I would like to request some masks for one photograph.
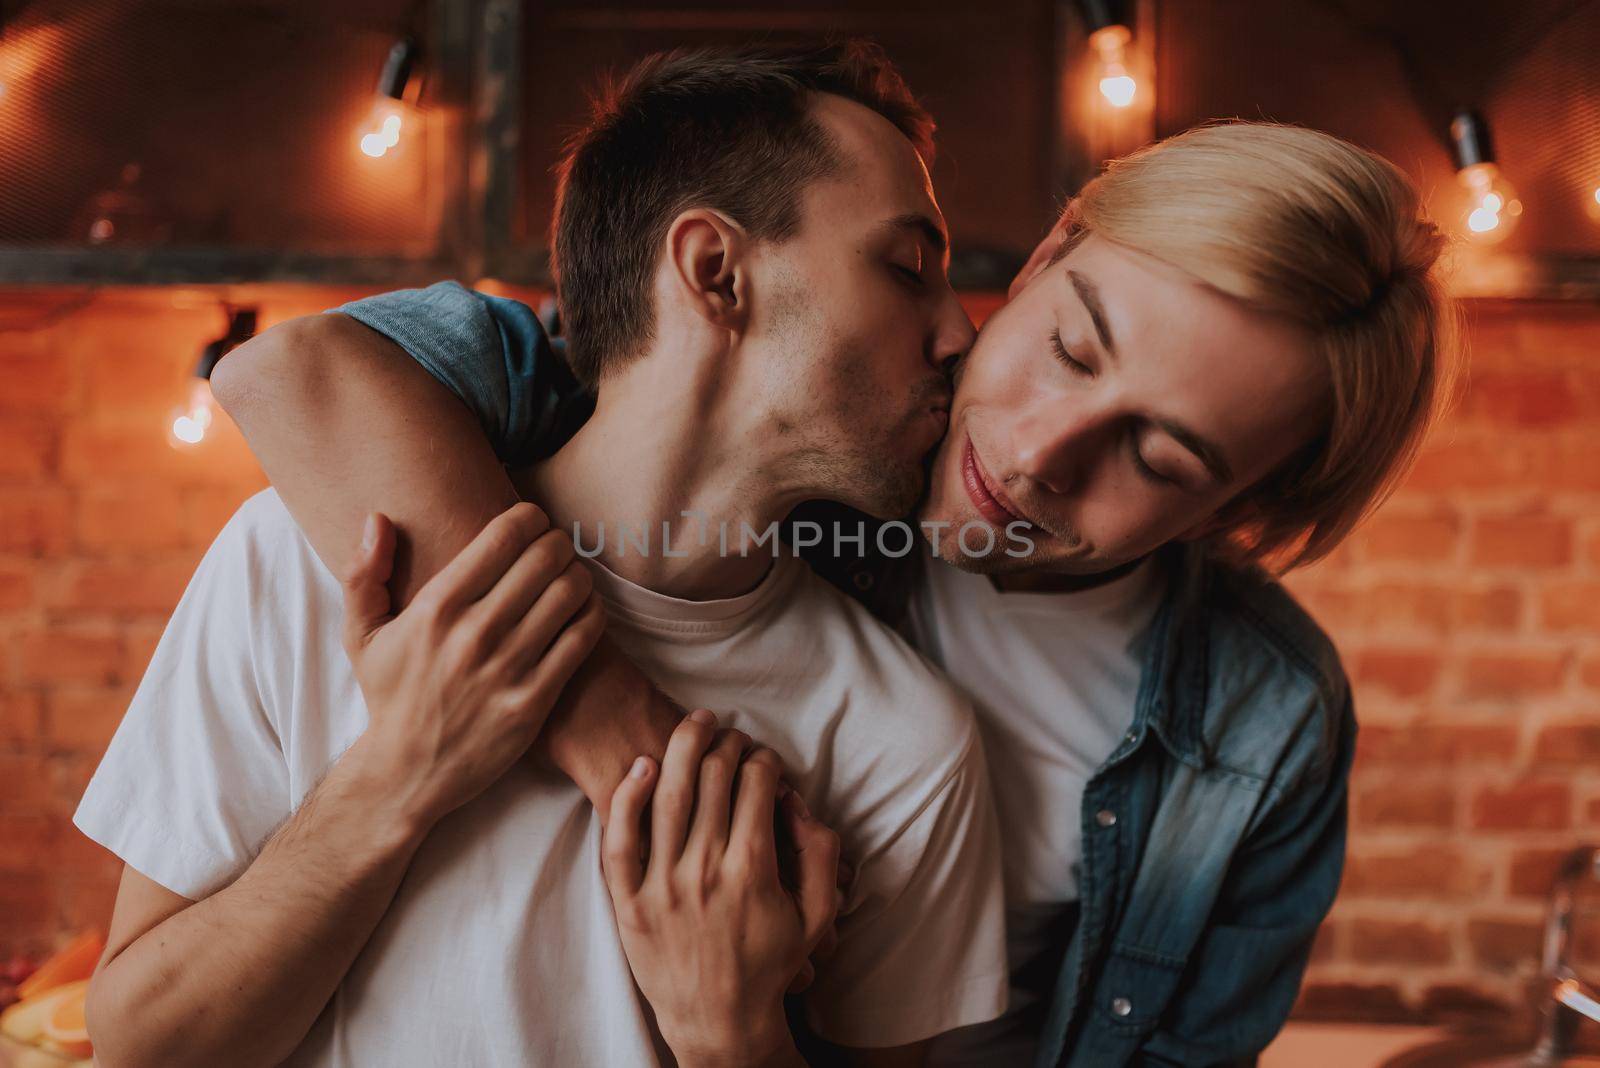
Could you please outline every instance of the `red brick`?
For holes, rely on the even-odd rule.
[[[118,635],[99,629],[57,627],[26,635],[23,642],[20,663],[24,680],[36,682],[85,682],[105,684],[119,682],[124,666],[124,646]]]
[[[1536,453],[1529,463],[1528,480],[1522,489],[1544,489],[1560,492],[1589,493],[1600,492],[1600,464],[1595,463],[1596,449],[1592,438],[1586,437],[1579,439],[1529,440],[1523,447]]]
[[[1456,845],[1430,844],[1407,849],[1380,851],[1357,847],[1347,857],[1341,889],[1342,898],[1445,900],[1470,899],[1483,891],[1483,876]]]
[[[101,754],[120,722],[132,698],[128,688],[88,690],[70,689],[52,691],[47,701],[45,722],[47,739],[52,746],[97,755]]]
[[[1509,587],[1497,587],[1481,590],[1457,590],[1454,596],[1454,619],[1457,625],[1467,629],[1477,629],[1501,632],[1515,630],[1519,624],[1523,613],[1523,597],[1519,590]]]
[[[43,724],[43,700],[37,692],[0,692],[0,749],[13,749],[36,746],[42,736]]]
[[[100,754],[87,754],[68,751],[59,751],[51,754],[56,803],[58,810],[69,817],[74,813],[86,790],[100,759]]]
[[[1494,489],[1524,489],[1536,461],[1532,450],[1516,441],[1492,440],[1449,441],[1425,448],[1402,487],[1405,492],[1445,492]]]
[[[1522,898],[1547,899],[1557,874],[1565,862],[1571,851],[1565,848],[1555,849],[1519,849],[1512,855],[1508,876],[1508,891],[1511,896]]]
[[[91,347],[85,354],[87,406],[93,411],[115,413],[123,417],[132,411],[165,413],[185,402],[195,361],[173,357],[188,348],[181,342],[170,340],[163,350],[151,351],[147,346],[132,346],[120,339],[115,344]]]
[[[1517,348],[1517,358],[1514,365],[1529,363],[1539,367],[1559,367],[1585,370],[1593,367],[1596,331],[1600,324],[1590,307],[1563,308],[1552,306],[1541,309],[1537,315],[1518,314],[1512,317]]]
[[[1328,963],[1338,956],[1339,925],[1332,920],[1321,925],[1315,938],[1310,957],[1310,964]]]
[[[1414,767],[1444,767],[1468,763],[1502,763],[1516,751],[1520,732],[1513,724],[1421,723],[1403,727],[1376,725],[1363,726],[1357,736],[1357,768],[1383,764],[1402,764]]]
[[[1447,964],[1452,956],[1448,931],[1441,926],[1419,921],[1394,921],[1370,919],[1357,919],[1351,922],[1350,941],[1351,958],[1357,962],[1377,964]]]
[[[1430,586],[1405,583],[1382,583],[1373,587],[1368,597],[1364,598],[1376,618],[1371,622],[1378,623],[1389,622],[1414,625],[1433,632],[1443,632],[1449,628],[1451,617],[1452,591],[1442,586]]]
[[[1600,633],[1600,582],[1591,581],[1548,586],[1542,593],[1540,600],[1540,617],[1544,627],[1558,631],[1585,631],[1591,633]]]
[[[1397,1022],[1409,1020],[1412,1014],[1393,983],[1308,982],[1302,989],[1293,1014],[1296,1019],[1348,1021],[1354,1019],[1373,1022]]]
[[[0,479],[17,479],[38,478],[52,470],[55,459],[57,433],[53,425],[47,420],[14,416],[0,419]]]
[[[52,815],[33,813],[8,813],[3,817],[5,833],[0,835],[0,869],[18,871],[47,869],[54,864],[61,834],[61,819]]]
[[[55,796],[53,778],[46,758],[39,754],[0,754],[0,807],[13,806],[20,809],[45,809],[51,806]]]
[[[1455,794],[1453,787],[1447,784],[1413,783],[1392,783],[1363,789],[1360,793],[1356,813],[1358,826],[1379,827],[1404,826],[1447,828],[1454,824]]]
[[[1470,560],[1473,565],[1492,567],[1549,568],[1565,566],[1573,559],[1574,526],[1570,519],[1538,516],[1484,517],[1474,524]]]
[[[68,426],[62,442],[61,471],[67,479],[80,484],[104,485],[114,480],[127,478],[180,477],[186,474],[190,457],[173,449],[167,442],[164,429],[158,422],[145,426],[101,426],[80,422]]]
[[[80,485],[102,485],[112,479],[164,480],[182,484],[223,487],[233,493],[236,487],[257,486],[263,481],[260,471],[237,429],[219,417],[203,445],[193,449],[175,449],[169,444],[161,419],[134,426],[82,424],[69,425],[63,436],[60,465],[65,480]]]
[[[1448,513],[1424,515],[1395,514],[1381,511],[1360,528],[1359,541],[1364,558],[1370,560],[1431,561],[1447,559],[1453,556],[1462,525],[1458,516]]]
[[[74,528],[78,546],[93,553],[138,553],[179,547],[185,543],[182,498],[176,487],[159,484],[147,484],[134,487],[89,487],[77,502]]]
[[[1387,649],[1371,649],[1359,653],[1354,660],[1354,676],[1358,685],[1374,687],[1396,697],[1419,697],[1431,692],[1438,678],[1441,666],[1440,656],[1432,651]]]
[[[1526,653],[1479,654],[1469,657],[1464,666],[1463,696],[1473,699],[1518,698],[1553,693],[1561,688],[1570,657],[1563,653]]]
[[[127,563],[91,562],[78,565],[71,569],[64,586],[53,600],[52,607],[95,613],[168,616],[177,604],[194,570],[186,561],[178,563]]]
[[[1569,424],[1581,418],[1586,405],[1571,373],[1522,369],[1505,372],[1474,374],[1465,404],[1466,415],[1505,428],[1547,428]]]
[[[1564,830],[1571,825],[1572,797],[1570,787],[1565,782],[1527,782],[1506,787],[1484,787],[1473,800],[1471,826],[1483,830]]]
[[[24,566],[19,563],[10,563],[0,562],[0,612],[19,611],[30,607],[34,600],[33,568]]]
[[[1588,657],[1580,664],[1580,678],[1584,686],[1593,690],[1600,690],[1600,657]]]
[[[1455,1022],[1482,1028],[1487,1022],[1510,1027],[1524,1014],[1517,1006],[1477,986],[1459,983],[1429,984],[1418,1007],[1418,1015],[1430,1021],[1445,1023]],[[1526,1031],[1529,1027],[1523,1026],[1516,1029]]]
[[[65,411],[74,402],[72,365],[58,353],[42,347],[18,351],[7,346],[0,346],[0,381],[6,385],[0,392],[0,411],[17,413],[30,418]]]
[[[1489,918],[1469,920],[1467,934],[1475,963],[1481,967],[1500,972],[1512,972],[1530,969],[1538,962],[1542,937],[1542,924],[1532,920]]]
[[[0,943],[20,951],[28,947],[33,953],[45,948],[44,935],[55,916],[56,887],[54,879],[39,872],[13,873],[0,871]]]
[[[54,866],[57,871],[104,877],[109,876],[114,877],[120,870],[121,862],[109,851],[86,836],[73,825],[67,815],[59,817],[62,828],[55,850]]]
[[[61,878],[60,909],[60,923],[68,930],[81,930],[92,927],[104,930],[108,928],[118,887],[121,866],[119,861],[111,866],[109,873],[102,872],[91,875],[76,875],[69,873]]]
[[[1544,727],[1540,732],[1536,743],[1535,760],[1541,764],[1560,765],[1595,766],[1600,763],[1600,722],[1586,721],[1577,723],[1555,724]]]
[[[68,543],[70,502],[69,495],[63,490],[52,487],[0,488],[0,552],[22,553],[37,555],[57,555],[64,551]]]

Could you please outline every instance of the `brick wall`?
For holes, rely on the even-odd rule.
[[[0,293],[0,953],[42,950],[75,927],[108,921],[120,864],[70,826],[71,813],[123,712],[174,605],[205,548],[240,502],[266,483],[236,431],[223,419],[199,449],[182,453],[168,446],[165,431],[204,343],[222,333],[226,324],[216,292],[166,290],[39,291]],[[348,296],[338,291],[275,290],[259,303],[265,323],[324,308]],[[231,294],[254,302],[261,294]]]
[[[1600,843],[1600,309],[1575,306],[1481,305],[1472,308],[1472,376],[1462,403],[1431,443],[1404,488],[1333,557],[1289,582],[1336,639],[1355,682],[1361,733],[1353,782],[1349,857],[1341,896],[1319,943],[1300,1010],[1306,1015],[1447,1015],[1523,1006],[1536,967],[1545,897],[1558,859],[1576,843]]]
[[[1336,636],[1356,679],[1363,732],[1353,787],[1353,826],[1346,888],[1320,943],[1301,1011],[1308,1014],[1418,1015],[1517,1003],[1535,957],[1543,894],[1555,859],[1574,842],[1600,838],[1600,390],[1600,310],[1571,306],[1474,307],[1474,377],[1465,401],[1400,494],[1341,553],[1291,583]],[[75,293],[0,293],[0,952],[42,948],[75,926],[108,919],[118,864],[71,829],[69,816],[196,561],[236,505],[263,484],[260,473],[227,423],[200,450],[180,454],[165,444],[164,425],[200,346],[224,325],[214,292],[107,290],[83,307]],[[264,324],[349,299],[351,292],[276,289],[232,296],[260,303]]]

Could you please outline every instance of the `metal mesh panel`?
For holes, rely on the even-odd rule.
[[[414,251],[432,245],[440,219],[428,161],[429,137],[419,110],[396,151],[379,160],[359,151],[359,132],[375,104],[375,82],[389,46],[416,23],[412,0],[358,0],[333,4],[311,0],[96,0],[92,2],[11,1],[0,12],[0,244],[98,244],[210,245],[377,252]]]

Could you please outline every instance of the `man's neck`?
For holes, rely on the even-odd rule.
[[[766,454],[771,447],[710,390],[650,388],[666,384],[631,382],[603,390],[594,415],[555,456],[516,475],[519,490],[546,510],[554,525],[574,536],[580,547],[621,577],[653,591],[690,600],[728,598],[753,589],[770,570],[775,550],[773,542],[751,546],[747,534],[761,535],[806,496],[804,487],[782,484],[780,458]]]

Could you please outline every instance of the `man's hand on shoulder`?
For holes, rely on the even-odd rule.
[[[389,583],[396,532],[382,516],[370,516],[356,564],[345,581],[344,643],[369,708],[370,726],[352,749],[368,768],[387,769],[408,813],[426,827],[485,789],[531,746],[564,687],[602,634],[605,619],[589,573],[564,533],[551,529],[545,515],[534,505],[521,502],[498,516],[398,614],[392,616]]]

